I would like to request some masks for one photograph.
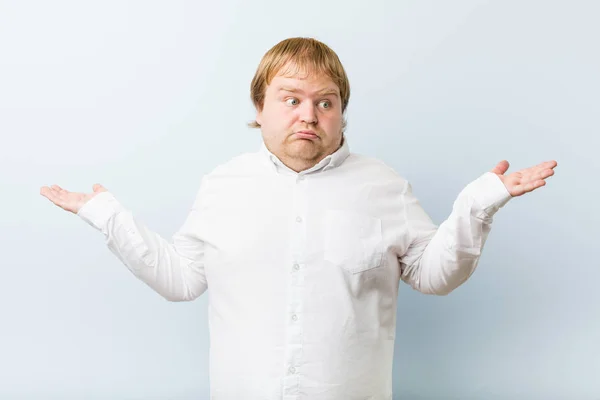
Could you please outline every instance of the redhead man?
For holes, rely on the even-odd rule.
[[[415,199],[409,182],[379,160],[351,153],[344,134],[346,110],[350,94],[349,80],[336,53],[323,43],[309,38],[291,38],[278,43],[263,56],[251,85],[251,98],[256,108],[256,119],[250,125],[261,130],[263,143],[259,151],[242,154],[204,176],[187,219],[169,242],[149,229],[100,184],[93,185],[93,193],[71,193],[56,185],[41,188],[41,194],[63,209],[75,213],[103,234],[109,249],[136,276],[169,301],[192,301],[207,291],[209,297],[210,369],[211,399],[231,399],[392,400],[392,368],[396,323],[396,303],[400,280],[425,294],[446,295],[466,281],[475,270],[490,229],[493,215],[511,199],[541,187],[554,172],[556,161],[550,161],[507,175],[508,163],[504,160],[466,186],[457,197],[450,216],[437,227]]]

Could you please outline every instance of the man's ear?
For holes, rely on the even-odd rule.
[[[262,125],[262,113],[261,111],[257,111],[255,121],[256,119],[256,122],[260,125]]]

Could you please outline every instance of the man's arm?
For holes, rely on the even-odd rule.
[[[411,285],[414,289],[427,294],[446,295],[462,284],[470,277],[476,268],[491,228],[494,214],[512,198],[527,193],[545,185],[545,179],[552,175],[557,164],[554,160],[504,176],[509,165],[507,161],[502,161],[491,171],[484,174],[464,188],[455,201],[450,216],[437,228],[412,193],[411,186],[407,182],[403,193],[405,208],[405,217],[408,227],[410,245],[405,254],[400,257],[402,280]]]
[[[197,236],[194,229],[198,215],[198,196],[182,227],[174,235],[171,242],[152,231],[136,218],[132,213],[119,203],[112,193],[106,191],[97,195],[82,206],[76,214],[86,222],[103,233],[108,248],[133,274],[166,299],[170,301],[189,301],[198,297],[206,291],[207,287],[203,261],[203,243]]]
[[[412,193],[411,185],[407,182],[404,192],[405,215],[411,243],[407,251],[400,259],[402,273],[401,278],[415,289],[426,294],[446,295],[466,281],[475,270],[485,243],[491,228],[492,217],[511,197],[500,180],[493,173],[487,173],[465,187],[454,203],[450,216],[439,227],[435,226]]]

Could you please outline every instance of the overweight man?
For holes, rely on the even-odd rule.
[[[322,42],[309,38],[290,38],[277,44],[263,56],[251,84],[251,97],[257,113],[252,127],[259,128],[264,142],[258,150],[239,155],[202,177],[194,203],[181,227],[169,241],[152,231],[103,186],[95,183],[92,193],[72,193],[56,185],[42,187],[40,193],[58,206],[73,213],[102,233],[109,249],[138,278],[169,301],[192,301],[206,292],[209,298],[210,361],[210,399],[263,400],[392,400],[392,366],[396,328],[397,297],[400,281],[425,294],[447,295],[471,277],[479,261],[495,213],[511,199],[540,188],[553,173],[557,161],[549,161],[507,175],[508,161],[502,161],[476,178],[460,192],[447,219],[437,227],[412,193],[410,182],[378,159],[352,153],[345,135],[345,111],[351,94],[345,70],[335,52]]]

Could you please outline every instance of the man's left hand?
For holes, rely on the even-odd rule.
[[[527,168],[504,176],[509,167],[509,162],[504,160],[495,165],[497,166],[490,171],[497,175],[504,184],[511,196],[516,197],[532,191],[545,185],[546,183],[545,179],[553,175],[554,175],[554,169],[557,165],[557,161],[547,161],[532,167]]]

